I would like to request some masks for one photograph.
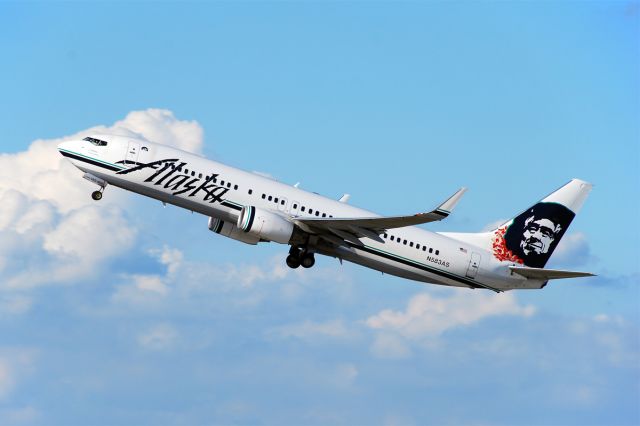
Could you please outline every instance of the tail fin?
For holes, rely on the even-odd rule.
[[[542,268],[547,262],[575,216],[579,211],[591,190],[593,185],[578,179],[574,179],[534,205],[490,232],[475,234],[458,234],[448,233],[447,235],[492,251],[494,256],[497,260],[517,263],[536,268]]]

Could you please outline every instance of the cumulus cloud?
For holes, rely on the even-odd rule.
[[[550,265],[573,266],[579,266],[588,264],[594,261],[595,257],[592,255],[589,243],[585,234],[580,232],[565,235],[558,244],[550,260]]]
[[[344,339],[349,338],[352,334],[342,320],[332,320],[325,322],[321,322],[305,321],[301,323],[282,326],[273,329],[268,332],[268,335],[283,338],[292,338],[310,341],[326,338],[335,339]]]
[[[170,348],[174,343],[178,337],[178,332],[171,324],[158,324],[138,336],[138,344],[145,349],[152,350],[164,350]]]
[[[23,376],[31,372],[34,362],[34,355],[33,351],[25,349],[5,348],[0,348],[0,401],[7,398],[13,392],[14,388],[18,385]]]
[[[96,186],[80,178],[82,173],[65,160],[55,149],[63,141],[76,139],[95,133],[120,134],[154,141],[197,153],[202,150],[203,130],[195,121],[178,120],[171,111],[158,109],[130,112],[125,118],[110,125],[98,125],[61,138],[35,140],[25,151],[9,154],[0,154],[0,269],[1,289],[27,288],[50,283],[64,283],[95,275],[104,261],[128,250],[135,243],[136,231],[126,218],[122,206],[128,196],[124,191],[113,190],[98,205],[88,197]]]
[[[535,310],[534,306],[522,306],[518,304],[514,293],[504,293],[496,294],[485,292],[472,292],[462,289],[455,289],[450,297],[435,297],[427,293],[421,293],[411,298],[405,311],[384,310],[366,320],[366,324],[372,329],[386,331],[393,331],[409,339],[417,339],[432,336],[438,336],[450,329],[470,325],[490,316],[509,315],[528,317],[534,314]]]

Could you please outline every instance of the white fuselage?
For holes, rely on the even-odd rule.
[[[97,146],[85,140],[61,143],[59,150],[79,169],[112,185],[236,225],[242,206],[253,206],[273,212],[291,219],[298,217],[328,218],[379,217],[374,213],[313,193],[186,152],[166,146],[119,136],[104,136],[107,146]],[[314,252],[353,262],[386,273],[418,281],[453,286],[504,290],[518,288],[541,288],[546,281],[528,280],[510,273],[504,262],[499,262],[486,250],[447,236],[412,226],[387,230],[381,241],[361,237],[362,246],[348,242],[343,245],[331,244],[312,235],[307,235],[307,243]]]

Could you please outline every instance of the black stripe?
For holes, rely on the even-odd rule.
[[[241,210],[242,208],[234,204],[230,203],[226,201],[223,201],[221,204],[226,207],[228,207],[235,210]]]
[[[369,248],[365,246],[359,246],[349,242],[345,242],[353,248],[362,250],[371,254],[386,258],[406,265],[453,280],[474,288],[486,288],[498,292],[502,291],[497,289],[477,283],[471,280],[466,279],[453,274],[423,265],[415,262]]]
[[[78,160],[84,162],[100,167],[113,171],[119,171],[123,169],[119,168],[102,163],[83,157],[64,151],[59,151],[63,156]]]
[[[247,208],[251,209],[250,210],[250,216],[248,225],[246,230],[245,231],[245,232],[249,232],[251,229],[252,225],[254,221],[255,215],[255,211],[256,211],[255,207],[251,206]]]
[[[219,222],[218,223],[214,231],[214,232],[219,234],[221,231],[223,227],[224,223],[225,222],[219,219],[215,219]]]

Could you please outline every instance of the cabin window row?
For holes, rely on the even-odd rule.
[[[228,181],[222,180],[218,181],[217,177],[213,177],[212,182],[217,184],[222,187],[226,187],[230,189],[237,190],[239,189],[239,186]],[[187,175],[201,179],[203,178],[203,173],[197,172],[195,170],[187,168],[179,168],[179,171]],[[206,181],[211,179],[211,175],[206,175],[205,177]],[[171,167],[172,169],[176,168],[175,164],[172,164]]]
[[[415,243],[412,241],[391,235],[385,234],[383,234],[384,239],[389,239],[390,241],[394,241],[400,244],[407,245],[410,247],[414,247],[418,250],[423,250],[421,251],[427,252],[431,254],[439,255],[439,250],[435,249],[431,247],[427,247],[426,245],[422,245],[419,243]]]

